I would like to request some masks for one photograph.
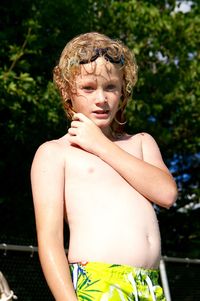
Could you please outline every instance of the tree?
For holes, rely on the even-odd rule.
[[[11,0],[1,2],[0,7],[2,13],[0,21],[2,29],[0,36],[1,41],[0,58],[2,63],[0,69],[0,105],[1,125],[1,171],[2,177],[1,182],[2,186],[0,200],[2,216],[2,221],[1,233],[7,242],[11,241],[19,244],[21,239],[31,239],[36,244],[35,232],[29,174],[32,159],[37,147],[44,141],[63,135],[67,128],[68,123],[60,104],[60,100],[52,82],[52,70],[66,41],[70,39],[79,31],[87,31],[87,10],[82,9],[87,5],[87,1],[47,1],[29,1],[21,0],[17,2]],[[10,219],[13,219],[14,228],[8,228]],[[27,227],[23,229],[26,222]],[[26,228],[27,233],[23,233]]]

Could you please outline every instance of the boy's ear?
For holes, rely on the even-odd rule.
[[[62,88],[61,91],[61,95],[64,101],[65,101],[70,98],[68,93],[67,93],[66,89]]]

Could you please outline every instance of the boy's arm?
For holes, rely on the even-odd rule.
[[[56,301],[73,301],[77,300],[73,287],[70,275],[69,267],[64,248],[63,235],[64,198],[64,162],[61,147],[54,142],[47,142],[41,146],[37,151],[31,169],[31,180],[37,230],[39,255],[43,271],[48,284],[53,294]]]
[[[102,134],[101,130],[89,119],[82,114],[78,113],[75,117],[76,120],[72,122],[72,126],[69,130],[71,143],[75,143],[84,149],[98,156],[99,157],[113,168],[134,188],[145,197],[151,201],[161,206],[169,208],[175,201],[177,196],[177,190],[175,182],[169,171],[163,161],[158,147],[154,139],[149,135],[145,133],[141,135],[141,139],[143,155],[143,160],[139,159],[125,151]]]
[[[153,202],[163,207],[169,208],[175,201],[177,197],[177,188],[174,180],[171,174],[168,169],[164,163],[158,146],[156,142],[153,137],[146,133],[140,133],[142,153],[143,155],[143,160],[137,158],[131,155],[124,151],[120,148],[113,148],[115,156],[119,156],[120,160],[123,160],[124,168],[119,164],[114,163],[114,158],[110,161],[113,167],[117,165],[118,172],[120,172],[122,176],[125,176],[128,182],[138,191],[148,199]],[[102,159],[105,155],[106,159],[108,154],[107,154],[103,152]]]

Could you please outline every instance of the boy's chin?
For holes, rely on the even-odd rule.
[[[102,130],[107,128],[110,127],[110,126],[112,122],[109,120],[100,120],[102,121],[98,120],[99,121],[96,120],[94,121],[97,126],[101,129],[102,129]]]

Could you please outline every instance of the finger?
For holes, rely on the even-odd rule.
[[[80,117],[81,113],[74,113],[73,116],[72,120],[75,121],[80,121]]]
[[[72,129],[73,128],[76,128],[80,126],[80,121],[74,120],[76,121],[72,121],[71,124]]]
[[[83,114],[81,113],[75,113],[73,116],[73,120],[84,121],[86,121],[91,120]]]
[[[76,129],[74,128],[70,128],[69,127],[68,132],[70,135],[71,136],[76,136],[77,134]]]
[[[76,146],[78,145],[76,141],[76,136],[73,136],[69,135],[68,140],[69,141],[71,145]]]

